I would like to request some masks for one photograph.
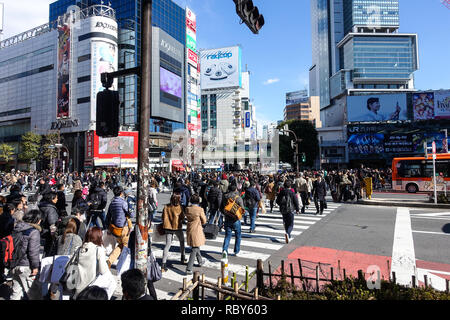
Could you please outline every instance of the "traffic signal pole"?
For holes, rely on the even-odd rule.
[[[152,46],[152,26],[151,22],[152,16],[152,0],[142,0],[141,21],[141,54],[140,69],[141,73],[140,80],[140,90],[139,123],[138,171],[137,186],[137,203],[135,233],[135,267],[147,275],[148,230],[148,210],[149,206],[148,199],[149,171],[149,132],[151,104]]]

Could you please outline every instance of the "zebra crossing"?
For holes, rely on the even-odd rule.
[[[254,233],[247,233],[249,226],[242,225],[241,251],[238,258],[232,254],[235,240],[233,232],[229,247],[228,267],[229,277],[236,273],[237,281],[242,282],[245,278],[246,272],[251,273],[256,269],[257,258],[266,261],[273,254],[286,245],[284,234],[285,234],[282,217],[277,207],[272,212],[260,213],[256,221],[256,228]],[[180,263],[180,244],[176,236],[169,253],[167,263],[168,271],[163,274],[163,278],[154,284],[159,300],[170,300],[182,286],[184,277],[189,280],[192,276],[185,275],[186,266]],[[200,249],[205,262],[202,267],[194,266],[193,270],[205,275],[205,279],[212,282],[217,282],[217,278],[221,275],[221,268],[222,248],[225,232],[221,231],[215,240],[208,240]],[[329,198],[328,207],[322,215],[315,215],[315,209],[314,204],[310,204],[304,214],[295,215],[293,231],[291,237],[295,239],[308,229],[338,208],[341,204],[332,202]],[[165,245],[165,242],[152,242],[152,252],[160,265]],[[186,246],[186,258],[189,258],[190,248]],[[186,226],[182,229],[186,232]]]

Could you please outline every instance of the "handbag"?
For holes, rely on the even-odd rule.
[[[243,215],[245,214],[245,210],[236,203],[236,200],[238,196],[237,195],[234,199],[230,198],[228,199],[227,203],[224,208],[224,214],[229,217],[234,219],[236,221],[241,220]]]
[[[148,263],[147,280],[154,282],[159,281],[162,277],[162,273],[161,269],[152,252],[150,252],[148,256]]]
[[[62,287],[62,291],[63,295],[71,295],[75,291],[76,287],[80,280],[79,269],[78,270],[79,257],[81,246],[71,258],[65,267],[64,272],[59,281]]]
[[[121,237],[122,235],[123,227],[121,228],[118,227],[111,223],[110,223],[109,227],[109,231],[115,236],[117,237]]]
[[[160,236],[165,235],[165,231],[163,227],[163,223],[161,223],[157,225],[156,228],[157,231]]]

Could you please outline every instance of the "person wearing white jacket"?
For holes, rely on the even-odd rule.
[[[107,262],[107,259],[104,247],[102,241],[102,229],[94,226],[87,231],[84,242],[80,249],[79,256],[79,262],[78,267],[80,280],[75,289],[75,292],[72,298],[75,300],[81,291],[82,291],[94,281],[98,275],[110,272]]]
[[[149,204],[150,222],[152,222],[157,212],[158,205],[157,192],[157,183],[154,181],[152,181],[150,185],[149,192]]]

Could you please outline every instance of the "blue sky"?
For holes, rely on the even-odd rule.
[[[286,92],[308,88],[309,70],[311,63],[311,35],[310,0],[252,0],[264,16],[266,22],[259,35],[253,35],[244,24],[240,25],[233,0],[174,0],[182,6],[188,5],[197,15],[197,48],[205,49],[240,44],[242,48],[243,69],[246,64],[251,73],[250,94],[256,107],[257,117],[262,123],[273,122],[282,118]],[[450,88],[450,65],[449,61],[450,43],[450,11],[438,0],[400,0],[400,32],[418,34],[420,70],[415,73],[416,89],[431,89]]]

